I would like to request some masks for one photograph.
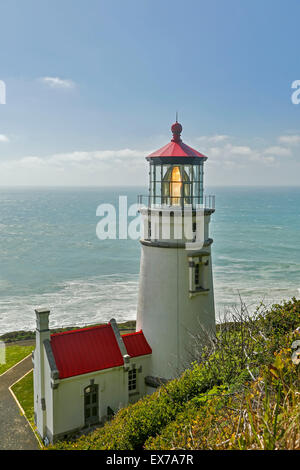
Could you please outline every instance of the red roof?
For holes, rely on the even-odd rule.
[[[202,158],[207,159],[207,157],[196,150],[187,145],[182,142],[180,135],[182,130],[182,126],[176,121],[171,127],[173,135],[171,142],[151,154],[146,158],[149,159],[161,157],[183,157]]]
[[[57,368],[59,372],[59,378],[62,379],[87,373],[119,366],[123,365],[124,361],[120,350],[111,324],[107,324],[98,326],[52,334],[51,337],[51,345]],[[130,356],[133,357],[152,353],[151,349],[142,332],[142,331],[129,335],[125,335],[124,342]],[[127,336],[131,336],[130,340]]]
[[[128,334],[122,335],[123,341],[130,357],[135,357],[150,354],[152,353],[152,350],[147,341],[141,329],[139,332],[130,333]]]
[[[147,158],[164,157],[187,157],[208,158],[196,150],[185,144],[182,141],[178,142],[172,141],[166,145],[158,150],[150,154]]]

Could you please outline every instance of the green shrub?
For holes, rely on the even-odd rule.
[[[271,450],[281,449],[292,450],[300,449],[300,433],[299,368],[291,362],[291,352],[290,348],[284,348],[273,359],[273,364],[268,366],[262,366],[259,377],[248,387],[243,392],[231,393],[215,388],[203,396],[192,399],[183,412],[178,414],[175,419],[154,437],[149,437],[144,446],[145,450],[158,450],[181,449],[193,450],[214,449],[248,449]],[[295,340],[297,336],[291,337],[288,333],[289,339]]]

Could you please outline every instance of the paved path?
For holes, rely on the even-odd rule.
[[[31,355],[29,357],[10,370],[0,377],[0,450],[36,450],[40,449],[38,442],[31,428],[25,418],[25,417],[20,414],[20,410],[8,388],[10,386],[28,372],[32,367]]]

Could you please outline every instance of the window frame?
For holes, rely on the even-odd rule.
[[[181,197],[183,205],[192,205],[193,209],[198,204],[203,204],[203,179],[204,167],[203,163],[198,164],[186,163],[188,164],[176,163],[172,164],[158,163],[150,162],[149,179],[149,200],[151,205],[172,205],[171,185],[178,182],[172,180],[172,171],[176,166],[180,170],[182,186],[181,189]]]
[[[137,390],[137,369],[135,368],[128,370],[128,392],[131,393],[135,393]]]
[[[99,385],[92,383],[84,388],[84,417],[85,427],[99,422]],[[94,414],[94,410],[96,410],[95,412]]]

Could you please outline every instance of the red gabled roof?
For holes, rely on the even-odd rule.
[[[59,373],[59,378],[65,378],[95,371],[123,365],[123,358],[118,345],[111,324],[64,332],[51,335],[51,346]]]
[[[176,121],[171,127],[171,130],[173,134],[173,137],[170,143],[167,144],[163,147],[150,154],[147,158],[148,159],[163,157],[183,157],[202,158],[207,159],[207,157],[196,150],[187,145],[183,143],[180,136],[182,131],[182,125]]]
[[[62,379],[74,376],[124,365],[124,361],[112,327],[110,323],[103,325],[57,333],[51,335],[51,345],[57,368],[59,372],[59,378]],[[151,354],[152,351],[142,331],[140,332],[124,335],[123,340],[128,353],[131,357],[135,357],[147,354]]]
[[[135,357],[150,354],[152,353],[152,350],[147,341],[141,329],[139,332],[130,333],[128,334],[122,335],[123,341],[130,357]]]

